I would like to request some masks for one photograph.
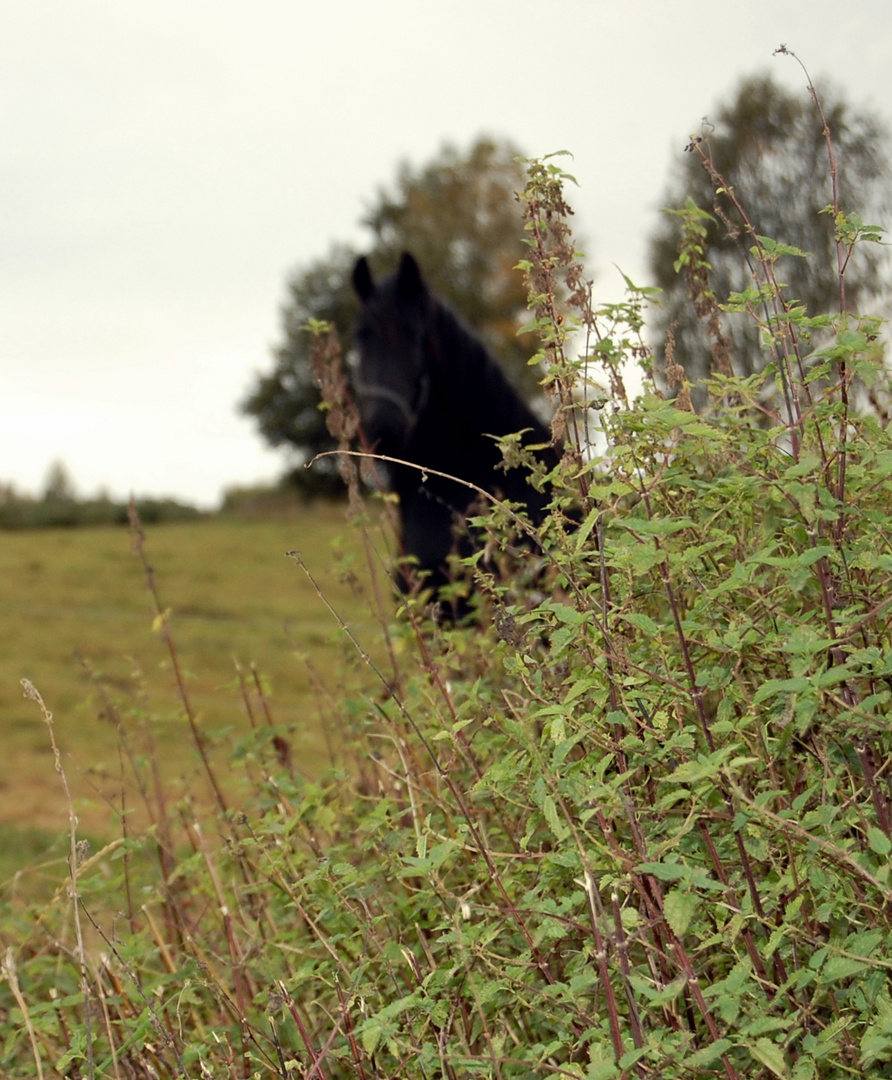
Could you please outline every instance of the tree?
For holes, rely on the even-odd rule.
[[[416,174],[406,163],[399,169],[395,193],[381,192],[377,204],[364,221],[376,237],[371,262],[393,269],[403,251],[412,251],[433,290],[446,300],[479,335],[500,360],[513,380],[529,394],[537,392],[538,374],[526,364],[539,345],[532,334],[518,337],[518,327],[529,321],[526,287],[521,273],[514,268],[524,255],[522,215],[515,195],[526,185],[526,174],[515,146],[480,139],[464,157],[453,147],[445,146],[438,159]]]
[[[48,468],[44,481],[44,489],[43,498],[44,502],[72,502],[76,497],[76,491],[74,483],[64,463],[60,460],[54,460]]]
[[[810,258],[785,258],[780,271],[791,296],[803,301],[810,315],[828,312],[838,300],[833,215],[820,212],[832,202],[826,143],[818,112],[808,95],[789,92],[765,75],[744,79],[730,103],[721,109],[703,134],[706,155],[743,205],[758,235],[767,236],[807,252]],[[864,221],[874,221],[888,209],[886,194],[890,175],[886,133],[879,119],[867,111],[854,111],[835,90],[821,96],[838,163],[841,206],[846,213],[857,212]],[[706,221],[703,256],[710,268],[708,285],[720,303],[752,283],[747,260],[751,240],[738,213],[703,166],[699,153],[689,152],[671,180],[664,206],[680,209],[688,199],[712,214]],[[688,381],[695,384],[711,373],[712,355],[706,333],[691,305],[688,283],[674,271],[679,241],[678,217],[666,215],[650,240],[650,264],[654,281],[663,291],[663,307],[655,325],[662,353],[667,329],[673,331],[675,362],[683,366]],[[862,243],[846,275],[847,307],[855,311],[886,290],[883,248]],[[749,320],[728,320],[722,328],[728,341],[731,364],[736,374],[747,375],[761,370],[767,358],[760,350],[757,330]],[[701,408],[706,396],[694,386],[694,402]]]
[[[274,447],[284,446],[296,451],[302,463],[291,473],[297,487],[317,493],[332,494],[343,490],[334,459],[323,459],[308,473],[301,464],[318,454],[335,449],[336,445],[326,428],[324,415],[320,409],[321,396],[312,371],[309,355],[309,336],[304,328],[310,319],[324,320],[338,329],[342,336],[349,332],[357,308],[348,283],[356,252],[343,244],[332,248],[327,258],[317,260],[293,276],[288,285],[289,301],[281,310],[283,341],[274,348],[275,365],[269,373],[259,375],[254,388],[240,406],[243,412],[255,418],[264,438]]]
[[[526,177],[515,146],[482,138],[465,154],[447,144],[433,162],[418,171],[407,163],[401,164],[392,190],[382,189],[362,223],[372,234],[369,257],[376,275],[394,270],[402,250],[414,253],[433,289],[455,308],[502,361],[506,372],[528,396],[535,392],[537,374],[526,365],[537,346],[531,335],[517,336],[518,328],[527,321],[526,292],[521,273],[512,269],[524,255],[522,216],[514,193],[523,188]],[[305,459],[334,447],[319,409],[320,397],[310,366],[308,333],[303,329],[309,319],[322,319],[332,324],[347,343],[357,308],[350,285],[350,275],[357,252],[345,245],[336,245],[327,256],[295,271],[288,282],[288,300],[282,311],[282,341],[274,348],[274,369],[261,375],[240,408],[256,419],[263,437],[272,445],[290,447]],[[337,485],[335,465],[324,458],[314,469],[312,483],[327,487]],[[302,469],[296,476],[304,484],[308,478]]]

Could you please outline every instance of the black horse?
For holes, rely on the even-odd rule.
[[[397,272],[375,283],[365,256],[357,259],[351,281],[362,304],[354,332],[360,358],[355,383],[364,433],[373,451],[463,479],[502,499],[524,504],[532,522],[542,522],[550,496],[531,486],[527,468],[504,469],[502,453],[494,438],[524,431],[524,444],[538,446],[534,455],[550,470],[558,461],[547,429],[524,403],[487,350],[458,317],[429,290],[413,257],[404,253]],[[475,548],[464,524],[469,512],[478,513],[479,497],[466,486],[406,465],[387,465],[390,486],[399,498],[404,553],[415,558],[418,568],[428,572],[427,583],[437,588],[449,580],[446,565],[451,551],[467,556]]]

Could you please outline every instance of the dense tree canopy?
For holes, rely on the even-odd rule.
[[[757,233],[807,251],[809,258],[786,258],[780,270],[791,296],[801,300],[811,314],[832,310],[838,293],[833,215],[820,212],[833,201],[826,144],[819,113],[808,94],[788,91],[766,76],[744,79],[732,100],[704,123],[702,148],[744,207]],[[879,120],[869,112],[853,110],[836,92],[822,94],[822,103],[837,156],[841,206],[846,213],[857,212],[865,222],[883,223],[890,177],[887,136]],[[721,193],[696,152],[686,154],[671,181],[662,205],[680,209],[688,199],[713,215],[707,229],[703,255],[710,268],[709,285],[720,303],[752,283],[746,256],[752,241],[729,199]],[[676,344],[674,355],[694,385],[711,372],[711,351],[703,328],[692,308],[685,279],[675,271],[680,233],[677,217],[664,216],[649,244],[653,281],[664,290],[662,311],[655,327],[660,343],[671,326]],[[846,275],[847,307],[857,310],[887,288],[883,275],[884,251],[877,244],[859,246]],[[728,339],[732,364],[738,375],[761,370],[766,360],[751,320],[728,320],[723,328]],[[702,405],[703,397],[695,392],[694,400]]]
[[[274,365],[271,371],[259,375],[256,384],[242,405],[243,412],[256,418],[261,434],[274,447],[288,447],[297,452],[298,461],[335,448],[335,442],[326,429],[324,416],[320,409],[320,395],[309,360],[309,337],[304,327],[309,319],[325,320],[344,334],[348,331],[355,314],[355,306],[349,283],[355,252],[343,244],[332,248],[327,258],[317,260],[294,275],[288,284],[289,300],[282,308],[282,340],[274,350]],[[340,491],[341,485],[333,459],[323,459],[310,475],[300,467],[293,475],[300,486],[310,486],[322,491]]]
[[[524,255],[522,219],[515,193],[524,187],[525,177],[515,146],[481,139],[466,154],[446,145],[435,160],[419,170],[405,163],[399,168],[394,186],[379,192],[363,221],[372,237],[368,252],[375,274],[391,272],[404,249],[414,253],[432,287],[477,331],[502,362],[506,372],[529,394],[535,389],[536,375],[526,364],[538,345],[517,335],[518,327],[526,321],[526,291],[521,274],[513,268]],[[333,447],[318,406],[320,398],[309,363],[309,337],[303,328],[309,319],[322,319],[332,324],[347,344],[356,309],[349,276],[358,252],[345,245],[337,245],[323,258],[297,268],[288,284],[288,299],[282,311],[282,339],[275,349],[273,370],[261,375],[241,408],[256,419],[263,435],[273,446],[288,446],[306,458]],[[323,483],[334,474],[334,466],[327,472],[324,460],[315,475]]]

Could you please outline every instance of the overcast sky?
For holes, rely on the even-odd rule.
[[[510,138],[532,157],[566,148],[580,188],[570,192],[600,294],[617,298],[618,266],[646,284],[645,237],[654,226],[669,168],[702,118],[729,95],[742,75],[766,70],[805,93],[803,75],[791,59],[771,55],[781,42],[797,52],[818,84],[829,75],[855,105],[868,105],[892,123],[892,7],[887,0],[753,0],[736,5],[694,0],[321,0],[0,0],[0,481],[37,494],[51,462],[62,459],[81,493],[172,495],[212,507],[226,486],[272,479],[284,468],[283,455],[268,450],[236,407],[258,372],[269,366],[288,274],[341,240],[363,245],[359,219],[380,186],[389,184],[401,159],[424,165],[447,139],[465,148],[481,133]]]

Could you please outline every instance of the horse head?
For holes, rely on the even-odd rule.
[[[404,253],[397,272],[375,283],[365,256],[357,259],[352,276],[353,288],[361,303],[354,334],[359,356],[355,384],[363,427],[370,444],[380,453],[399,457],[408,443],[428,402],[430,387],[430,375],[427,351],[428,325],[433,301],[414,258]]]

